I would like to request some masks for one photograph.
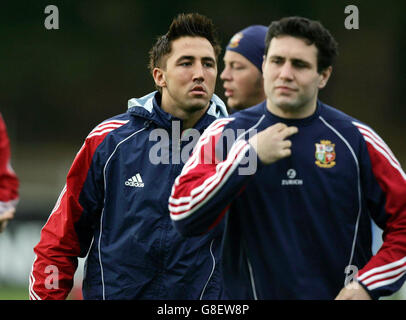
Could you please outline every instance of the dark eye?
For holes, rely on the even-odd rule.
[[[235,70],[241,70],[245,69],[245,67],[241,65],[237,64],[239,65],[233,65],[232,69],[233,68]]]
[[[295,61],[294,63],[293,61],[293,66],[299,69],[306,68],[308,67],[308,64],[304,62],[300,61]]]
[[[213,68],[214,67],[214,63],[212,62],[204,62],[203,65],[208,68]]]
[[[271,63],[277,64],[278,65],[283,64],[283,59],[279,58],[272,58],[271,61]]]
[[[192,64],[189,60],[188,62],[182,62],[178,65],[183,66],[190,66]]]

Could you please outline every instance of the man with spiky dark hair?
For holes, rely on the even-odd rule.
[[[206,127],[217,118],[226,115],[225,104],[214,94],[219,47],[211,20],[199,14],[181,14],[173,20],[167,33],[158,39],[150,52],[150,68],[155,84],[160,89],[141,98],[129,100],[127,112],[102,122],[88,135],[83,146],[78,153],[68,174],[66,184],[42,232],[40,241],[34,249],[35,258],[30,279],[30,299],[65,299],[71,289],[78,258],[87,256],[83,287],[84,299],[219,299],[223,297],[219,258],[222,228],[215,228],[205,236],[186,239],[178,234],[171,223],[166,201],[175,178],[180,172],[184,163],[181,154],[190,152],[191,148],[181,132],[203,132]]]

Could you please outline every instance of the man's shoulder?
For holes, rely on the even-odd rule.
[[[111,132],[127,124],[130,120],[130,115],[127,113],[124,113],[117,115],[107,119],[103,121],[97,125],[93,129],[88,135],[85,139],[90,139],[94,137],[104,137]]]
[[[261,103],[234,113],[230,116],[235,120],[234,122],[236,125],[244,127],[248,127],[255,123],[259,121],[259,120],[264,114],[264,110],[265,102],[261,102]]]
[[[358,121],[355,118],[339,108],[335,107],[333,107],[327,104],[320,101],[319,100],[320,110],[320,116],[326,119],[327,120],[328,119],[332,121],[342,121],[347,122]]]
[[[108,153],[121,141],[122,141],[131,134],[134,130],[131,119],[131,115],[127,113],[123,113],[109,118],[101,122],[93,128],[86,137],[85,140],[84,146],[93,153],[97,150],[99,152]],[[139,126],[142,127],[142,124]]]
[[[321,102],[319,102],[321,107],[320,114],[320,118],[331,125],[335,127],[342,128],[354,128],[356,123],[361,123],[363,122],[341,110],[340,109]]]
[[[349,141],[363,141],[365,136],[366,132],[375,132],[370,126],[354,117],[338,109],[322,103],[322,108],[320,114],[320,118],[324,123],[328,127],[332,130],[335,131]]]

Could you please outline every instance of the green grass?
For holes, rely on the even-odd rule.
[[[28,287],[5,286],[0,286],[0,300],[29,300],[29,298]],[[70,300],[80,300],[82,299],[80,290],[74,290],[68,295],[67,299]]]
[[[6,286],[0,286],[0,300],[29,300],[28,289],[27,287],[20,287],[10,286],[4,287]],[[405,300],[406,298],[406,292],[405,294],[406,285],[405,285],[403,290],[394,294],[394,295],[388,297],[384,297],[383,300]],[[72,292],[68,299],[75,299],[75,297],[72,297]]]
[[[0,289],[0,300],[28,300],[29,298],[28,288],[26,287],[5,287],[1,286]]]

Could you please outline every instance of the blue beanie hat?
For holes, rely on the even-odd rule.
[[[233,36],[225,49],[236,52],[242,55],[246,58],[257,67],[262,74],[262,67],[263,57],[265,53],[265,39],[268,28],[262,25],[252,25],[240,31]]]

